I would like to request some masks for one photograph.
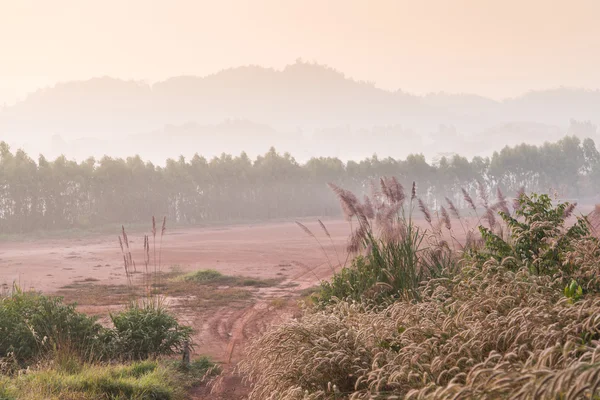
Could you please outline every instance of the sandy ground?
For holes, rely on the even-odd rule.
[[[165,271],[172,267],[187,271],[210,268],[229,275],[241,275],[259,278],[293,278],[304,274],[308,269],[325,262],[326,258],[316,241],[308,236],[295,223],[281,223],[213,229],[208,228],[167,230],[162,245],[162,264]],[[30,242],[0,242],[0,284],[18,283],[21,288],[32,288],[47,293],[53,292],[70,283],[86,279],[95,280],[100,284],[126,284],[121,252],[117,238],[119,231],[112,236],[102,236],[90,238],[53,239]],[[349,229],[345,221],[328,221],[326,224],[341,258]],[[306,222],[307,226],[318,236],[333,263],[337,263],[336,254],[330,241],[321,230],[317,223]],[[143,233],[128,233],[134,258],[142,261]]]

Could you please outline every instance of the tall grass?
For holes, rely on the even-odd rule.
[[[354,257],[350,266],[345,266],[333,274],[331,281],[321,281],[320,304],[325,305],[336,299],[370,300],[380,303],[396,298],[419,299],[418,288],[422,281],[442,276],[455,268],[455,260],[440,229],[434,229],[432,214],[423,201],[417,197],[416,183],[413,183],[408,199],[402,185],[394,178],[382,178],[377,186],[373,185],[371,196],[365,195],[362,202],[352,193],[335,185],[330,185],[338,197],[346,218],[350,222],[352,231],[348,240],[347,253]],[[430,226],[430,230],[420,227],[413,221],[413,214],[417,206]],[[303,229],[316,238],[312,232],[302,225]],[[452,229],[448,220],[447,229]]]
[[[543,198],[521,194],[515,205],[513,214],[508,211],[508,202],[499,191],[498,201],[492,205],[487,193],[478,193],[485,212],[476,214],[483,237],[472,239],[475,244],[467,248],[463,243],[444,247],[452,261],[440,263],[439,269],[426,270],[427,278],[417,283],[412,274],[389,266],[399,261],[422,270],[424,249],[433,253],[444,238],[439,232],[451,235],[450,213],[460,218],[458,211],[450,201],[450,212],[439,210],[439,222],[423,201],[419,202],[413,189],[411,196],[420,209],[434,237],[424,237],[422,242],[411,240],[404,248],[397,238],[420,237],[408,235],[411,219],[408,213],[407,223],[395,226],[392,234],[384,231],[374,241],[359,208],[352,197],[338,188],[345,212],[359,223],[358,246],[354,266],[335,275],[329,287],[339,289],[345,300],[329,302],[322,308],[307,308],[302,317],[271,328],[248,347],[248,357],[239,365],[253,385],[249,399],[579,399],[600,397],[600,242],[586,230],[584,217],[572,229],[561,225],[575,208],[560,202],[557,206]],[[376,277],[388,284],[380,270],[392,271],[407,281],[392,301],[373,307],[367,293],[379,284],[372,284]],[[397,194],[393,181],[383,180],[386,190],[396,191],[396,195],[384,194],[386,209]],[[465,200],[471,209],[478,210],[475,200],[465,191]],[[400,254],[412,251],[412,256],[372,256],[375,253]],[[358,297],[344,287],[364,288]]]
[[[163,355],[172,355],[193,348],[192,337],[193,331],[191,327],[180,325],[174,315],[169,311],[164,297],[154,292],[153,288],[161,286],[162,272],[162,245],[163,237],[166,231],[166,217],[164,218],[160,232],[158,250],[156,243],[157,236],[156,219],[153,215],[152,220],[152,247],[149,235],[144,235],[143,244],[144,268],[143,283],[143,296],[138,296],[141,291],[137,286],[134,275],[137,271],[136,264],[131,254],[130,243],[124,227],[119,238],[119,243],[123,257],[123,264],[128,284],[134,297],[124,310],[109,315],[114,328],[110,333],[107,340],[113,354],[119,354],[124,359],[142,360]],[[151,252],[153,256],[151,261]]]

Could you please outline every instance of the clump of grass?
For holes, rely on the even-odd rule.
[[[198,384],[208,376],[219,371],[214,364],[207,359],[203,358],[186,365],[173,362],[144,361],[125,365],[85,365],[75,373],[67,373],[52,369],[35,370],[30,373],[11,378],[0,379],[0,399],[26,399],[35,400],[50,399],[130,399],[140,400],[145,399],[176,400],[185,398],[186,389]]]
[[[239,276],[234,276],[224,275],[218,271],[211,269],[204,269],[202,270],[194,271],[174,278],[173,281],[178,282],[189,282],[207,285],[220,285],[256,287],[270,287],[278,285],[280,280],[272,279],[262,279]]]
[[[356,256],[349,267],[343,267],[339,272],[335,272],[331,281],[322,281],[319,301],[322,305],[326,305],[338,299],[368,300],[380,303],[399,297],[418,298],[418,287],[423,280],[442,276],[455,267],[455,260],[439,229],[434,229],[431,212],[423,200],[417,197],[416,184],[412,186],[410,197],[407,201],[403,186],[394,178],[382,178],[378,188],[373,184],[373,193],[361,203],[355,195],[335,185],[330,185],[338,197],[346,217],[351,223],[357,223],[348,240],[347,253]],[[431,231],[418,227],[413,221],[413,212],[418,207],[431,227]],[[315,237],[309,229],[301,225],[305,231]],[[446,225],[451,225],[448,219]]]
[[[188,273],[175,279],[188,282],[209,283],[222,283],[230,281],[232,277],[225,276],[218,271],[210,269],[205,269]]]
[[[142,304],[134,304],[120,312],[109,315],[114,326],[112,330],[106,331],[105,340],[111,353],[117,355],[121,359],[144,360],[152,357],[173,355],[181,352],[186,343],[191,343],[192,327],[180,325],[176,319],[166,308],[163,304],[154,302],[147,302]]]

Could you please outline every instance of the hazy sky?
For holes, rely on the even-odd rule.
[[[252,64],[281,68],[299,57],[331,66],[356,79],[374,81],[379,87],[421,93],[434,91],[469,92],[498,98],[517,95],[528,90],[564,86],[600,88],[600,1],[596,0],[313,0],[209,0],[0,0],[0,104],[13,102],[35,88],[60,81],[106,75],[151,82],[179,74],[206,75],[228,67]]]

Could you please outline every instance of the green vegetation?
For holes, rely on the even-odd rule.
[[[319,307],[308,307],[302,317],[271,328],[251,343],[247,357],[240,368],[255,382],[249,399],[265,399],[277,392],[278,399],[377,399],[382,398],[429,399],[564,399],[597,398],[600,394],[600,323],[598,317],[600,313],[600,241],[590,234],[584,217],[571,224],[565,223],[574,206],[554,202],[547,196],[521,194],[510,211],[507,201],[499,191],[497,203],[490,204],[487,192],[480,185],[479,196],[485,212],[479,213],[472,197],[465,190],[464,201],[481,217],[476,230],[466,228],[467,223],[450,200],[448,206],[464,232],[458,235],[445,208],[439,207],[436,218],[422,201],[419,206],[430,226],[422,241],[412,241],[411,256],[377,258],[371,253],[380,251],[382,245],[401,247],[413,223],[409,217],[392,232],[386,223],[379,224],[372,237],[364,232],[365,217],[370,222],[369,202],[382,211],[391,206],[394,195],[385,192],[397,182],[385,179],[381,181],[382,202],[377,202],[377,194],[361,203],[347,191],[336,189],[346,215],[357,225],[348,243],[357,256],[352,265],[335,275],[331,282],[323,284],[317,294]],[[384,297],[372,296],[380,291],[384,287]]]
[[[191,340],[192,329],[187,326],[181,326],[173,315],[161,304],[157,302],[145,302],[141,305],[133,304],[123,311],[109,316],[114,326],[104,337],[108,338],[107,344],[110,348],[111,353],[127,359],[142,360],[163,355],[181,354],[185,343]]]
[[[100,340],[103,335],[103,329],[94,319],[76,311],[74,305],[64,305],[60,298],[51,298],[32,292],[24,292],[15,287],[13,294],[0,298],[0,358],[9,358],[5,361],[14,361],[16,365],[10,365],[11,368],[20,368],[28,365],[37,359],[56,351],[62,351],[67,350],[78,354],[83,358],[90,358],[103,351]]]
[[[221,285],[240,286],[263,287],[268,287],[275,286],[280,282],[273,279],[265,280],[261,279],[237,276],[232,276],[224,275],[215,270],[207,269],[190,272],[181,276],[177,276],[174,280],[176,281],[191,282],[201,284],[212,284]]]
[[[75,305],[65,305],[59,297],[49,297],[33,292],[24,292],[16,288],[14,292],[0,299],[0,359],[4,360],[5,369],[15,370],[31,365],[40,360],[65,353],[78,357],[82,361],[107,360],[142,360],[152,357],[175,354],[181,350],[185,342],[189,342],[191,337],[191,328],[179,325],[175,318],[159,303],[152,302],[132,303],[122,311],[110,315],[113,328],[103,328],[95,319],[75,310]]]
[[[159,213],[166,216],[173,224],[196,224],[269,220],[319,215],[339,216],[334,197],[327,190],[326,183],[332,181],[358,192],[363,190],[373,176],[395,175],[406,187],[413,179],[421,183],[420,192],[428,194],[422,199],[430,206],[442,202],[445,196],[458,200],[462,186],[472,194],[478,180],[490,187],[498,185],[506,193],[514,194],[522,185],[534,191],[556,188],[566,197],[595,196],[600,189],[600,155],[592,139],[579,140],[575,137],[566,137],[560,141],[539,146],[522,145],[504,148],[489,158],[474,157],[471,161],[462,156],[443,157],[434,164],[427,163],[423,155],[409,155],[405,160],[371,158],[345,163],[336,158],[314,158],[303,164],[298,163],[290,154],[279,154],[273,149],[252,161],[244,152],[237,157],[226,155],[209,160],[197,155],[190,159],[167,160],[165,167],[158,167],[137,157],[91,159],[78,163],[60,157],[52,161],[40,156],[37,162],[20,149],[12,153],[6,143],[0,142],[0,202],[4,210],[0,217],[0,235],[57,230],[87,230],[100,231],[105,227],[125,222],[130,227],[141,224],[149,214]],[[458,207],[466,208],[465,202],[459,201]]]
[[[209,269],[204,270],[200,270],[189,273],[177,278],[178,279],[188,282],[214,283],[216,282],[221,283],[226,282],[231,280],[230,277],[225,277],[219,272],[215,270]]]
[[[479,258],[483,260],[492,257],[498,261],[509,259],[514,260],[514,267],[517,268],[521,265],[526,265],[532,273],[552,275],[560,270],[577,268],[573,265],[568,265],[567,256],[572,249],[575,241],[583,238],[590,234],[590,230],[584,218],[578,218],[576,223],[567,228],[566,219],[570,217],[574,209],[575,204],[563,203],[553,206],[552,201],[548,195],[535,195],[529,196],[522,194],[518,200],[514,217],[505,212],[499,212],[508,230],[508,239],[504,240],[500,234],[496,234],[489,228],[481,226],[480,231],[485,243],[484,249],[478,253]]]
[[[185,399],[186,389],[198,384],[207,377],[219,371],[208,359],[200,359],[186,366],[176,362],[141,361],[125,365],[117,364],[98,365],[78,364],[78,368],[74,371],[66,372],[56,368],[51,368],[36,370],[14,377],[0,377],[0,399],[7,400],[27,399],[25,400],[99,399],[165,400]]]

